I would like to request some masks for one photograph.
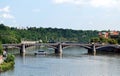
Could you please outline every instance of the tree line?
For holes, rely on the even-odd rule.
[[[33,27],[29,27],[22,29],[17,29],[19,28],[5,26],[4,24],[0,24],[0,41],[2,44],[9,43],[21,43],[22,40],[29,41],[40,41],[40,42],[42,41],[44,43],[49,42],[53,43],[51,42],[71,42],[86,43],[94,42],[99,43],[97,42],[102,43],[104,43],[117,44],[117,43],[120,44],[120,36],[117,38],[116,39],[112,38],[107,38],[109,39],[103,38],[99,38],[98,33],[101,32],[105,32],[107,31],[88,30],[78,30],[66,29],[58,28],[60,29],[56,28],[48,28],[38,27],[40,28]]]
[[[100,31],[84,30],[78,30],[66,29],[58,28],[60,29],[56,28],[48,28],[38,27],[40,28],[32,27],[28,27],[24,29],[17,29],[19,28],[5,26],[4,24],[0,24],[0,39],[2,43],[20,43],[22,39],[23,40],[36,41],[42,40],[42,42],[73,42],[86,43],[90,42],[90,39],[94,37],[98,37],[98,32]]]

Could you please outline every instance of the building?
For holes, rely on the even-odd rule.
[[[109,37],[109,33],[107,32],[99,32],[99,37],[102,38],[108,38]]]
[[[99,32],[99,37],[102,38],[118,38],[120,34],[120,32],[118,31],[111,31],[107,32]]]
[[[117,31],[111,31],[110,34],[110,38],[118,38],[120,33]]]

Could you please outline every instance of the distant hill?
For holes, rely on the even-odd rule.
[[[22,39],[23,40],[31,40],[35,41],[36,39],[36,41],[41,40],[44,42],[74,42],[87,43],[89,42],[91,38],[96,37],[98,37],[98,32],[100,31],[86,30],[78,30],[66,29],[50,28],[45,28],[39,27],[41,28],[32,27],[28,27],[25,29],[17,29],[19,28],[5,26],[4,24],[0,24],[0,40],[4,43],[20,43]]]

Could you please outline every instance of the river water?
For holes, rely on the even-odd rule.
[[[55,55],[53,50],[51,49],[46,49],[44,48],[45,51],[49,53],[46,55],[39,55],[35,56],[34,53],[35,52],[41,49],[37,48],[32,48],[26,49],[26,55],[21,56],[21,55],[17,54],[20,52],[17,50],[13,50],[8,53],[12,53],[15,54],[15,64],[14,69],[12,69],[6,72],[2,73],[0,73],[0,76],[120,76],[120,55],[104,54],[103,56],[102,54],[96,55],[89,55],[87,54],[87,50],[83,48],[78,47],[75,47],[71,48],[67,48],[63,50],[63,55]]]

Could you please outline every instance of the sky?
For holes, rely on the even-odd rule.
[[[0,23],[2,23],[8,26],[13,27],[44,27],[61,28],[67,29],[82,30],[120,30],[120,0],[0,0]]]

